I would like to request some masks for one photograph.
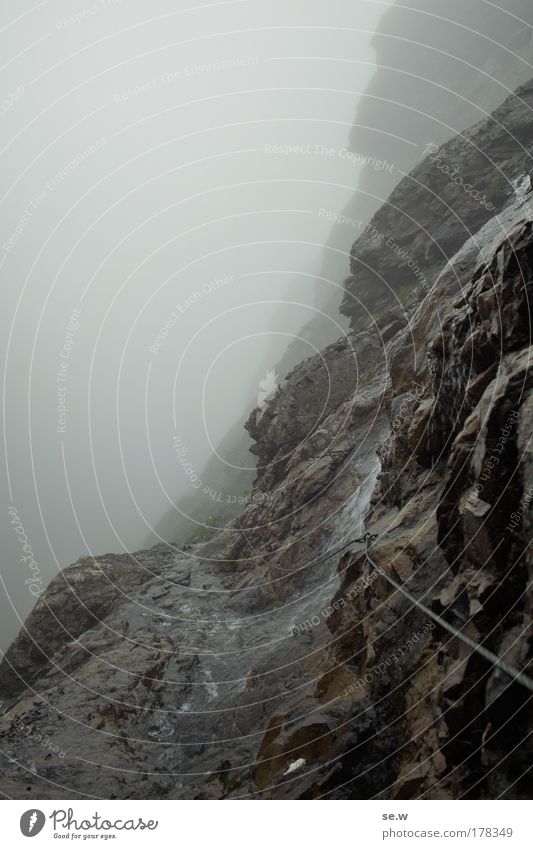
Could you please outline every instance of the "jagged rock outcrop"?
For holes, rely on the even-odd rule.
[[[74,645],[82,633],[89,631],[114,609],[122,599],[155,576],[170,562],[174,563],[174,554],[168,546],[158,545],[151,549],[134,554],[107,554],[98,558],[84,557],[54,578],[47,588],[45,596],[41,596],[30,615],[25,626],[7,652],[5,661],[0,668],[0,681],[4,698],[11,698],[22,691],[47,663],[49,658],[70,639]],[[44,635],[44,642],[38,643],[33,639],[34,634]]]
[[[402,309],[392,303],[367,328],[351,334],[296,367],[247,423],[260,462],[253,497],[242,515],[207,543],[181,550],[168,545],[131,555],[82,560],[62,573],[49,587],[0,667],[0,679],[9,700],[0,719],[4,794],[18,798],[393,798],[528,798],[527,767],[531,760],[529,692],[428,617],[375,570],[358,540],[366,529],[377,535],[370,552],[375,563],[436,614],[532,677],[529,640],[531,621],[531,429],[533,398],[530,373],[533,231],[527,184],[522,191],[466,241],[460,237],[455,254],[430,287]],[[400,186],[405,198],[413,177]]]

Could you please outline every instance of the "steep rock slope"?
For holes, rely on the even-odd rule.
[[[461,243],[477,232],[516,191],[518,181],[523,180],[522,190],[527,189],[533,165],[531,153],[531,112],[533,104],[533,82],[530,81],[507,99],[490,118],[438,148],[435,144],[430,148],[428,157],[394,190],[352,247],[350,265],[351,275],[345,283],[346,291],[341,310],[356,323],[386,306],[393,300],[398,304],[408,291],[418,286],[421,294],[430,288],[438,273]]]
[[[297,366],[247,423],[258,460],[258,476],[250,504],[239,518],[207,543],[182,550],[167,545],[132,555],[84,559],[60,574],[44,594],[0,667],[5,706],[0,722],[4,794],[18,798],[387,798],[528,797],[527,768],[531,760],[529,691],[443,629],[376,572],[357,539],[368,529],[375,535],[370,557],[384,572],[449,623],[532,677],[529,642],[531,619],[531,432],[533,401],[530,360],[533,240],[530,196],[525,189],[462,246],[421,298],[405,308],[385,311],[365,330],[354,332]]]

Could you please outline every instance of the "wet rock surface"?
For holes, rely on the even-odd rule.
[[[497,798],[527,798],[528,733],[532,730],[527,691],[434,622],[375,571],[357,539],[368,529],[377,536],[370,551],[375,563],[433,611],[502,658],[531,674],[529,635],[531,620],[531,428],[533,409],[530,363],[533,236],[528,194],[524,191],[466,241],[458,238],[455,255],[426,292],[402,309],[390,305],[367,329],[352,333],[296,367],[246,424],[259,459],[258,479],[245,513],[207,543],[182,550],[166,545],[133,554],[82,559],[59,575],[43,595],[0,667],[5,704],[0,723],[4,794],[17,798]]]

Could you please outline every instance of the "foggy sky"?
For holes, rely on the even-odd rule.
[[[282,0],[208,3],[99,1],[10,4],[0,12],[2,52],[2,236],[0,253],[4,426],[2,509],[2,577],[7,590],[1,636],[4,643],[35,602],[25,582],[38,572],[43,588],[57,570],[84,554],[138,549],[157,520],[190,485],[175,457],[178,436],[193,467],[200,470],[215,446],[254,395],[259,377],[275,366],[276,356],[313,314],[329,286],[338,289],[343,280],[315,281],[335,213],[349,201],[364,169],[386,167],[349,155],[348,140],[357,104],[374,71],[371,35],[387,3],[362,0]]]

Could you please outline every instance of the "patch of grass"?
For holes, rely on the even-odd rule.
[[[436,262],[423,268],[422,273],[428,282],[434,275],[438,274],[444,265],[444,261],[442,262]]]
[[[416,284],[407,284],[402,284],[402,285],[395,289],[395,293],[399,300],[402,304],[406,302],[416,287]]]
[[[217,533],[218,529],[225,527],[240,511],[231,509],[231,507],[223,507],[218,513],[206,515],[199,512],[194,513],[188,521],[188,533],[182,534],[185,543],[192,543],[207,542]]]
[[[197,528],[193,536],[189,540],[189,542],[205,542],[211,539],[215,533],[215,529],[212,527],[208,527],[204,525],[197,527]],[[217,523],[212,520],[215,525]]]

